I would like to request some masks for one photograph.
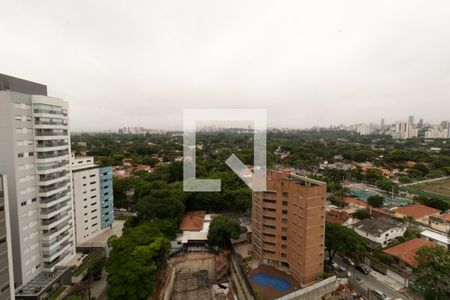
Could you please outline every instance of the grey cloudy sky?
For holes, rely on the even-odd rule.
[[[70,1],[0,1],[0,72],[10,75],[47,84],[51,96],[60,97],[70,102],[71,125],[73,130],[114,129],[123,126],[144,126],[150,128],[181,128],[183,107],[238,107],[267,108],[269,126],[298,128],[343,123],[378,122],[382,116],[389,122],[407,118],[410,113],[433,123],[450,119],[450,1],[360,1],[235,1],[197,0],[139,1],[84,0]]]

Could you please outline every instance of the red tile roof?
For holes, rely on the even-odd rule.
[[[362,207],[367,207],[368,205],[367,203],[361,200],[349,197],[345,197],[342,201],[350,205],[354,205]]]
[[[440,210],[433,208],[420,204],[413,204],[401,207],[400,207],[394,210],[397,214],[398,213],[411,217],[415,218],[415,219],[440,213]]]
[[[180,229],[183,231],[198,231],[202,230],[205,217],[205,211],[192,211],[194,212],[189,212],[184,215],[180,225]]]
[[[388,248],[382,251],[395,257],[411,266],[416,266],[417,262],[415,258],[417,250],[424,246],[437,245],[437,244],[431,241],[426,240],[418,238],[413,239],[401,244]]]
[[[440,219],[450,222],[450,213],[443,215],[440,216]]]
[[[337,224],[341,225],[345,223],[350,217],[350,215],[343,211],[334,210],[330,210],[330,211],[326,213],[326,221],[333,224]]]

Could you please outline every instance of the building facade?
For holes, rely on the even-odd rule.
[[[11,238],[11,234],[9,226],[9,217],[8,196],[6,175],[0,174],[0,300],[5,300],[14,299],[14,294],[12,258]]]
[[[365,219],[357,223],[353,226],[354,231],[364,238],[368,247],[373,249],[377,247],[381,247],[383,248],[391,244],[392,241],[397,238],[403,236],[407,228],[407,225],[403,223],[390,218],[382,217],[378,217],[380,218]]]
[[[73,157],[71,162],[72,166],[73,190],[74,196],[76,244],[80,245],[98,235],[105,229],[110,227],[114,221],[113,202],[112,173],[112,167],[99,168],[94,162],[94,157]]]
[[[75,253],[72,206],[72,190],[70,168],[70,137],[68,127],[68,104],[64,100],[47,96],[47,89],[44,85],[0,74],[0,172],[8,176],[9,209],[11,225],[14,273],[14,279],[17,287],[24,285],[42,272],[53,272],[58,265],[62,265],[72,259]]]
[[[306,285],[319,279],[323,271],[324,251],[326,184],[322,182],[287,172],[269,171],[267,177],[267,192],[253,192],[252,203],[252,243],[254,255],[259,259],[260,263],[272,265],[287,272],[299,281],[301,285]]]

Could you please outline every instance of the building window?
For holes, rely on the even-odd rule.
[[[288,214],[288,211],[286,210],[282,210],[282,214]]]
[[[282,205],[285,206],[289,205],[288,204],[288,201],[282,201]]]
[[[282,236],[281,239],[285,241],[287,241],[287,236]]]
[[[288,192],[282,192],[282,196],[284,197],[288,197]]]

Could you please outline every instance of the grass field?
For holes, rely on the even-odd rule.
[[[438,194],[450,197],[450,179],[444,179],[444,180],[414,185],[413,188],[419,190],[420,190],[431,193]]]

